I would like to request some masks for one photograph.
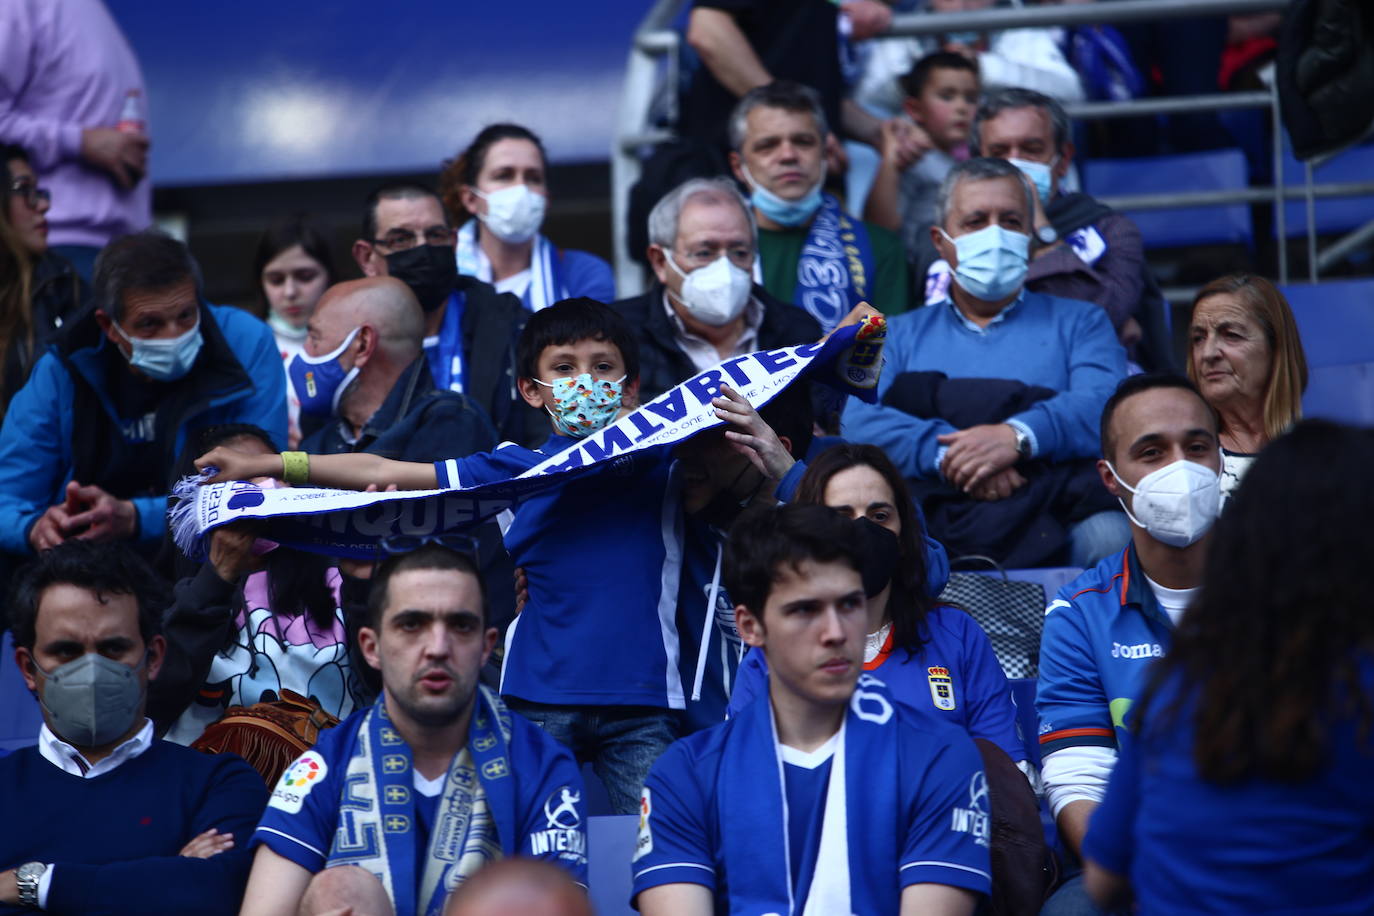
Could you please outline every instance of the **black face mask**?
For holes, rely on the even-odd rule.
[[[860,517],[854,521],[865,560],[863,569],[861,573],[866,597],[873,598],[889,585],[896,570],[900,552],[898,538],[892,531],[864,517]]]
[[[451,246],[422,244],[413,248],[388,254],[385,258],[390,276],[400,279],[410,287],[425,313],[433,312],[443,305],[454,288],[458,276],[454,250]]]

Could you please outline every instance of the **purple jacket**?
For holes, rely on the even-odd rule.
[[[151,221],[151,182],[145,178],[129,191],[122,191],[106,172],[86,166],[79,158],[83,128],[116,126],[128,89],[143,92],[145,121],[147,109],[142,74],[133,51],[102,0],[8,0],[0,6],[0,141],[18,144],[26,149],[41,183],[52,191],[52,208],[48,215],[50,244],[102,246],[116,236],[147,227]]]

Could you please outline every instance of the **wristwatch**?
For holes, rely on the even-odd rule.
[[[1013,431],[1015,438],[1015,444],[1016,450],[1021,458],[1025,459],[1031,457],[1031,441],[1029,436],[1026,431],[1017,426],[1011,424],[1007,424]]]
[[[1036,230],[1035,234],[1039,242],[1043,245],[1050,245],[1055,243],[1059,238],[1058,232],[1050,225],[1045,225]]]
[[[39,905],[39,884],[48,867],[45,863],[37,862],[30,862],[19,866],[15,872],[19,901],[24,906],[37,909]]]

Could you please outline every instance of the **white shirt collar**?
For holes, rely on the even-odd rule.
[[[1022,286],[1015,299],[1005,305],[986,327],[982,327],[965,316],[954,301],[952,295],[947,294],[942,301],[948,305],[956,319],[962,323],[969,330],[977,334],[985,334],[995,325],[1005,320],[1016,307],[1023,302],[1026,287]],[[932,303],[938,305],[941,303]]]
[[[39,753],[52,764],[67,773],[81,778],[90,779],[112,771],[122,764],[142,754],[151,747],[154,740],[153,722],[145,717],[143,726],[133,737],[120,744],[107,756],[92,765],[75,747],[59,738],[45,723],[41,726],[38,744]]]
[[[716,367],[723,359],[712,343],[689,330],[671,303],[665,288],[662,300],[663,306],[674,329],[674,340],[691,361],[697,373]],[[757,298],[751,296],[744,312],[744,328],[734,348],[733,356],[748,354],[757,349],[758,331],[763,320],[764,306]]]

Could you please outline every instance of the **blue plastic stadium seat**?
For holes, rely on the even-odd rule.
[[[1315,199],[1314,212],[1317,233],[1324,234],[1347,232],[1374,220],[1374,194],[1359,197]],[[1346,150],[1313,170],[1313,183],[1338,183],[1370,181],[1374,177],[1374,144],[1367,144]],[[1301,199],[1288,201],[1285,207],[1285,233],[1289,238],[1305,234],[1307,230],[1306,201]],[[1285,185],[1301,187],[1305,184],[1305,166],[1295,159],[1285,143],[1283,171]]]
[[[631,865],[638,833],[639,818],[635,815],[590,817],[588,821],[588,869],[589,897],[598,916],[636,916],[629,902],[632,888]]]
[[[36,744],[42,720],[40,707],[26,687],[14,659],[14,651],[11,636],[7,631],[0,642],[0,748],[13,749]]]
[[[1317,284],[1291,284],[1282,288],[1297,321],[1309,370],[1309,384],[1303,399],[1305,416],[1374,426],[1374,279],[1333,281]]]
[[[1127,159],[1096,159],[1083,162],[1082,169],[1085,190],[1097,198],[1148,193],[1245,189],[1248,183],[1245,155],[1236,148],[1198,153]],[[1163,210],[1124,211],[1139,226],[1146,248],[1169,248],[1203,244],[1251,244],[1253,236],[1250,209],[1245,203],[1221,206],[1179,208]]]

